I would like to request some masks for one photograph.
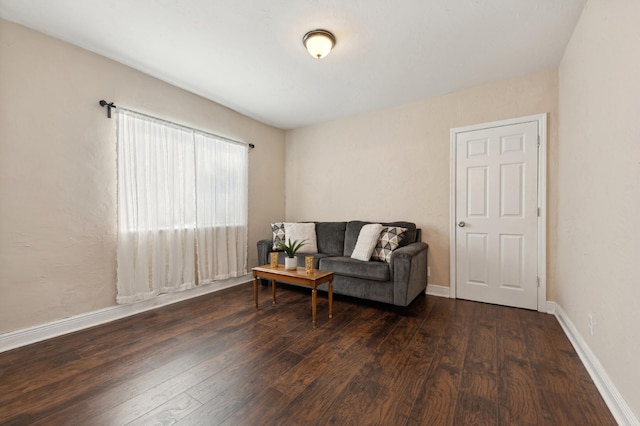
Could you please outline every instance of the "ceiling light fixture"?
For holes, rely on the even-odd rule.
[[[321,29],[316,29],[305,34],[303,38],[303,43],[311,56],[318,59],[322,58],[328,55],[329,53],[335,45],[336,41],[335,37],[331,32]]]

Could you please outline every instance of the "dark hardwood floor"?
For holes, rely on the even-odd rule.
[[[326,294],[318,298],[318,329],[312,329],[309,289],[279,287],[277,306],[271,305],[270,288],[260,286],[260,311],[255,310],[252,285],[243,285],[101,326],[0,354],[0,424],[78,425],[174,424],[183,425],[303,425],[307,424],[370,425],[610,425],[616,424],[581,362],[553,315],[458,300],[420,296],[404,316],[388,306],[335,297],[333,319],[328,319]]]

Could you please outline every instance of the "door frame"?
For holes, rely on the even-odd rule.
[[[451,128],[450,133],[450,298],[456,298],[456,266],[457,262],[456,253],[456,162],[457,147],[456,140],[459,133],[537,121],[539,135],[537,193],[539,213],[537,224],[538,255],[537,274],[539,281],[538,285],[537,310],[541,312],[547,312],[547,262],[546,258],[547,248],[547,226],[546,222],[547,206],[547,112],[528,116],[461,127]]]

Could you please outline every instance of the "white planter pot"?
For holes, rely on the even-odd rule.
[[[285,269],[288,270],[292,270],[297,268],[297,258],[294,257],[294,258],[285,257]]]

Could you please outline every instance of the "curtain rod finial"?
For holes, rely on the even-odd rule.
[[[100,100],[99,103],[99,105],[103,107],[107,107],[107,117],[110,118],[111,118],[111,108],[116,108],[116,105],[112,102],[108,103],[108,102],[104,100]]]

